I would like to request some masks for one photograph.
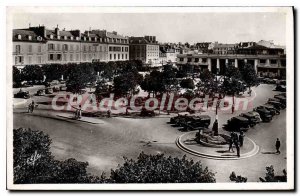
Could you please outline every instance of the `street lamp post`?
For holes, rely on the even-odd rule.
[[[216,109],[216,116],[213,126],[213,134],[214,136],[218,136],[218,113],[219,101],[219,97],[217,98]],[[216,89],[218,93],[218,79],[217,77],[219,73],[219,69],[217,67],[216,74]]]

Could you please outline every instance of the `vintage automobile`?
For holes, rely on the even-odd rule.
[[[57,86],[55,86],[52,88],[53,92],[59,92],[60,90],[61,89]]]
[[[46,88],[45,90],[45,94],[52,94],[53,92],[52,88]]]
[[[254,111],[259,113],[261,118],[263,122],[269,122],[271,121],[273,117],[270,112],[270,111],[264,108],[255,108]]]
[[[282,95],[275,95],[274,98],[278,100],[279,100],[280,103],[283,104],[284,107],[286,107],[286,97]]]
[[[41,96],[45,95],[45,90],[41,89],[39,89],[36,93],[35,95],[37,96]]]
[[[18,93],[14,94],[14,98],[20,98],[29,99],[30,97],[29,91],[24,91],[20,89],[20,91]]]
[[[182,123],[182,125],[185,131],[192,130],[198,130],[202,128],[208,128],[211,122],[211,117],[207,115],[201,115],[199,116],[194,116],[190,118],[188,118],[188,120]]]
[[[262,121],[260,117],[259,113],[253,111],[249,111],[251,112],[243,113],[239,116],[247,118],[249,120],[250,124],[251,128],[252,127],[261,122]]]
[[[277,115],[281,114],[280,113],[280,110],[276,109],[273,105],[267,104],[265,104],[256,108],[262,108],[267,110],[271,112],[270,113],[272,116]]]
[[[227,121],[227,124],[224,125],[223,128],[224,129],[227,131],[234,132],[238,132],[243,131],[243,132],[247,131],[250,127],[250,123],[248,119],[244,117],[240,116],[236,116],[238,117],[234,117]]]
[[[140,115],[140,116],[145,117],[154,117],[155,116],[155,112],[152,110],[147,110],[146,108],[142,108]]]
[[[275,89],[275,91],[286,92],[286,86],[284,85],[277,85]]]
[[[286,108],[285,104],[282,104],[280,101],[280,100],[274,98],[270,98],[267,103],[268,104],[275,106],[273,107],[279,110]]]

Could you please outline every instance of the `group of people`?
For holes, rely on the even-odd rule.
[[[229,141],[229,152],[234,152],[233,145],[234,145],[237,151],[237,156],[240,157],[240,149],[243,145],[244,141],[244,138],[245,136],[243,131],[241,131],[239,135],[235,132],[231,132],[230,138]]]

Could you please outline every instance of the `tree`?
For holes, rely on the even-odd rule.
[[[235,182],[238,183],[243,183],[247,182],[247,178],[240,176],[238,176],[234,173],[236,172],[232,172],[229,178],[230,180]]]
[[[94,68],[92,65],[87,63],[88,64],[83,63],[78,65],[76,64],[70,65],[70,73],[69,73],[67,81],[66,80],[67,91],[69,91],[73,93],[80,93],[81,89],[85,88],[86,87],[88,83],[92,83],[95,82],[96,78],[96,76]]]
[[[268,167],[266,167],[267,172],[265,177],[263,178],[261,177],[259,178],[261,182],[287,182],[287,173],[285,169],[283,171],[283,175],[281,176],[277,176],[275,175],[273,166],[272,165]]]
[[[257,85],[258,83],[258,78],[257,74],[253,65],[249,64],[245,64],[241,66],[241,75],[243,80],[246,84],[249,89],[249,92],[251,87]]]
[[[184,79],[180,82],[180,86],[183,88],[192,89],[196,88],[195,87],[193,80],[190,78],[186,79]]]
[[[171,65],[167,65],[169,64],[165,65],[164,65],[162,73],[163,80],[163,84],[167,92],[172,91],[170,90],[175,90],[175,89],[178,84],[178,82],[176,78],[176,74],[177,70]]]
[[[163,84],[163,76],[162,72],[155,70],[148,74],[144,77],[144,79],[141,83],[141,88],[149,93],[153,92],[153,96],[154,96],[159,92],[161,93],[166,91],[165,86]]]
[[[22,70],[22,76],[24,79],[24,80],[28,81],[32,81],[34,84],[36,81],[40,81],[43,80],[43,73],[42,68],[38,65],[26,65]]]
[[[66,65],[58,64],[45,64],[47,65],[43,65],[42,69],[44,74],[46,77],[46,81],[50,82],[54,80],[60,80],[62,75],[66,76],[65,75],[66,68],[64,67],[68,67]]]
[[[20,87],[21,87],[23,79],[22,75],[19,69],[15,66],[13,66],[13,87],[17,88]]]
[[[181,158],[172,158],[171,156],[167,157],[162,154],[152,155],[147,155],[142,152],[138,157],[137,160],[129,159],[124,156],[125,163],[117,169],[111,171],[110,181],[117,183],[211,183],[216,182],[213,172],[209,171],[209,169],[202,166],[200,162],[195,162],[192,160],[188,160],[185,155]]]
[[[17,184],[48,183],[100,183],[104,181],[103,177],[92,176],[88,174],[86,169],[89,164],[86,162],[81,162],[74,159],[73,158],[62,161],[55,160],[50,151],[50,146],[52,142],[49,136],[40,131],[28,129],[19,128],[13,130],[13,159],[14,183]]]
[[[224,81],[222,85],[222,88],[225,93],[229,95],[232,95],[233,102],[232,105],[232,114],[234,111],[234,99],[235,95],[243,91],[243,85],[241,81],[241,74],[239,70],[235,67],[231,65],[229,65],[226,69],[224,76]]]

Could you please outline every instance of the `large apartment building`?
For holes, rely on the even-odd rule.
[[[130,37],[129,42],[130,42],[129,47],[130,60],[141,60],[144,64],[153,65],[159,63],[159,45],[157,41],[155,36],[145,36],[143,37]]]
[[[79,63],[81,62],[106,61],[129,60],[129,46],[127,37],[121,36],[114,32],[111,33],[104,30],[93,30],[82,33],[78,30],[69,30],[71,31],[61,30],[57,27],[53,30],[46,29],[45,26],[40,26],[36,27],[30,27],[27,29],[13,29],[13,64],[18,67],[21,68],[26,65],[35,65],[33,64],[41,65],[49,63],[59,63],[63,64],[71,62]]]

